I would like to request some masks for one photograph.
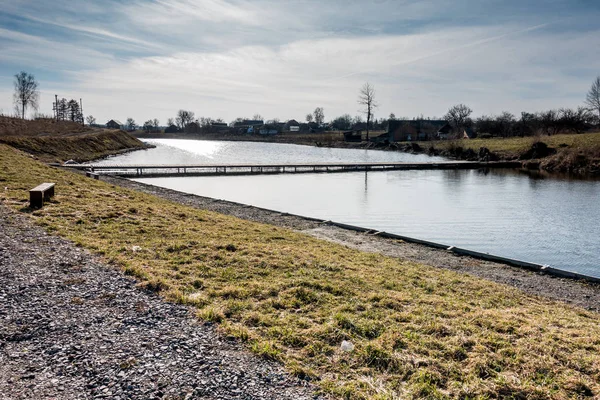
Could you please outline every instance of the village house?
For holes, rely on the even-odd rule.
[[[166,133],[175,133],[179,132],[179,127],[177,127],[177,126],[173,124],[169,126],[163,131]]]
[[[106,127],[110,129],[122,129],[123,125],[121,122],[113,119],[112,119],[106,123]]]
[[[288,121],[287,121],[284,127],[283,131],[286,132],[300,132],[300,123],[297,121],[293,119]]]
[[[201,129],[199,123],[195,122],[191,122],[187,124],[184,129],[185,133],[200,133]]]
[[[235,122],[234,125],[235,131],[239,133],[247,133],[251,134],[257,132],[258,132],[258,127],[260,127],[264,125],[264,121],[262,120],[242,120],[244,121]]]
[[[209,131],[212,133],[224,133],[229,132],[230,129],[227,123],[221,122],[216,122],[212,121],[209,126]]]
[[[426,141],[440,139],[447,139],[452,130],[452,128],[448,122],[444,120],[390,120],[388,124],[388,132],[380,137],[392,143],[395,142],[418,141]]]

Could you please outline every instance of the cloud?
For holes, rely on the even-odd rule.
[[[138,59],[100,71],[76,73],[74,77],[87,93],[112,93],[119,98],[143,97],[145,101],[140,107],[133,104],[126,107],[146,119],[155,117],[144,111],[146,105],[170,113],[159,115],[164,119],[179,107],[192,109],[198,114],[231,119],[256,112],[279,118],[297,118],[318,106],[324,106],[330,117],[347,112],[353,114],[357,112],[356,96],[361,84],[368,80],[377,87],[382,116],[394,111],[397,115],[440,115],[455,102],[469,102],[478,113],[498,112],[505,109],[517,112],[534,107],[575,106],[576,95],[582,98],[587,80],[569,77],[570,61],[566,59],[557,64],[555,54],[573,54],[586,52],[589,65],[597,65],[600,52],[591,52],[587,41],[578,44],[579,35],[548,35],[534,32],[533,28],[501,27],[488,27],[457,29],[410,35],[390,35],[298,41],[275,48],[260,46],[241,47],[227,52],[185,53]],[[590,38],[599,32],[589,32]],[[170,110],[166,104],[175,104]]]
[[[51,3],[25,0],[7,3],[4,10],[11,18],[0,20],[2,44],[0,75],[33,65],[48,79],[40,83],[44,89],[84,98],[86,109],[100,120],[132,116],[138,120],[172,117],[178,108],[192,109],[196,114],[230,119],[259,112],[267,117],[299,118],[319,105],[325,107],[328,119],[343,113],[358,113],[357,92],[366,80],[375,85],[380,105],[377,115],[441,115],[452,103],[468,102],[477,114],[506,110],[515,111],[579,105],[600,61],[599,29],[593,24],[600,13],[582,3],[559,0],[548,3],[511,0],[424,0],[420,1],[384,0],[291,0],[283,3],[266,0],[140,0],[129,2],[109,0],[100,5],[80,0],[57,0]],[[10,82],[0,79],[0,91],[11,87]],[[0,108],[7,109],[7,99],[0,98]]]

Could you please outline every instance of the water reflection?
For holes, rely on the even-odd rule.
[[[443,158],[424,155],[415,155],[398,152],[355,149],[322,148],[284,144],[252,142],[202,141],[194,140],[153,139],[146,139],[148,143],[156,145],[156,148],[124,154],[104,160],[101,164],[119,164],[123,165],[148,164],[221,164],[248,163],[296,163],[329,162],[428,162],[443,161]]]

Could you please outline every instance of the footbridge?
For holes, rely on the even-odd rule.
[[[409,170],[445,170],[499,168],[520,168],[522,163],[513,161],[487,162],[451,161],[453,162],[427,162],[417,163],[395,162],[361,163],[303,163],[261,164],[224,164],[218,165],[208,164],[186,165],[138,165],[76,164],[62,165],[66,167],[93,172],[97,174],[127,177],[155,177],[188,176],[233,175],[281,174],[286,173],[322,173],[370,171]]]

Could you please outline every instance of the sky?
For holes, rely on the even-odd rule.
[[[40,85],[40,113],[51,114],[54,96],[83,99],[84,114],[94,116],[100,124],[112,119],[124,121],[130,116],[139,124],[156,117],[163,124],[180,109],[192,110],[199,117],[221,118],[226,121],[261,114],[265,119],[302,120],[317,107],[324,107],[326,121],[346,113],[357,116],[361,110],[357,101],[360,89],[368,81],[375,89],[378,106],[374,117],[383,119],[393,112],[397,117],[442,116],[453,104],[464,103],[474,109],[474,115],[529,112],[553,108],[581,106],[594,78],[600,74],[600,0],[265,0],[0,0],[0,111],[11,115],[14,74],[22,70],[34,74]]]

